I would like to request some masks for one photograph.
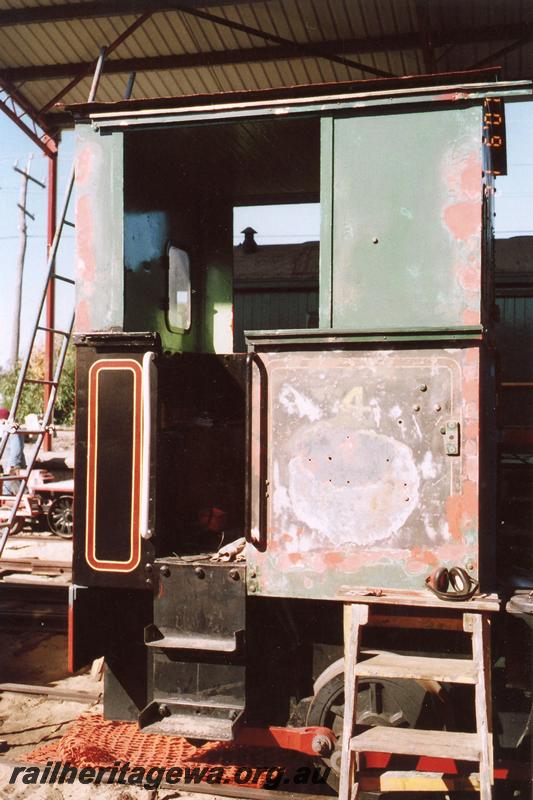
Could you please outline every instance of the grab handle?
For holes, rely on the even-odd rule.
[[[151,366],[155,356],[155,352],[149,351],[143,354],[142,367],[142,396],[143,418],[142,450],[141,486],[140,509],[140,534],[143,539],[150,539],[153,534],[149,524],[150,491],[151,477],[150,471],[151,455],[152,398],[151,391]]]

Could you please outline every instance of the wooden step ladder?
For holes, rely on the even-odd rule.
[[[25,356],[20,369],[8,419],[4,429],[0,431],[0,463],[13,436],[33,435],[37,438],[30,454],[26,468],[22,471],[17,470],[15,474],[0,472],[0,495],[3,494],[4,484],[9,483],[15,484],[13,493],[9,495],[9,506],[6,513],[0,519],[0,559],[8,538],[16,523],[16,519],[30,476],[38,457],[40,449],[46,434],[53,432],[53,414],[61,377],[74,324],[74,298],[69,322],[61,329],[42,324],[46,299],[49,295],[50,286],[58,281],[75,287],[75,280],[55,272],[55,261],[63,230],[65,225],[75,226],[66,219],[75,180],[75,172],[73,164],[68,179],[60,215],[48,256],[46,279],[41,294],[36,317]],[[49,391],[41,422],[36,429],[22,428],[16,420],[21,399],[25,388],[28,384],[40,384],[48,387]],[[62,340],[55,363],[52,379],[29,377],[29,371],[32,360],[37,348],[36,340],[39,332],[43,332],[61,336]],[[106,49],[102,47],[96,66],[87,102],[94,102],[104,63]]]
[[[353,602],[345,604],[345,700],[339,800],[355,800],[359,791],[360,754],[373,752],[434,757],[476,762],[479,766],[479,790],[481,800],[490,800],[493,781],[491,686],[490,661],[490,611],[497,610],[491,598],[487,603],[476,601],[442,604],[454,609],[451,617],[455,628],[463,630],[472,637],[472,659],[466,659],[400,655],[390,652],[377,654],[365,660],[360,660],[361,639],[364,626],[373,623],[373,605],[369,602]],[[424,680],[473,685],[475,696],[476,733],[468,733],[374,726],[354,736],[357,708],[358,680],[364,678],[394,678],[412,680]],[[432,627],[427,598],[422,597],[420,602],[408,602],[408,605],[424,605],[425,617],[402,616],[401,621],[402,627]],[[397,604],[394,613],[402,614]],[[386,602],[388,598],[379,598],[380,603]],[[414,787],[417,781],[412,781],[410,786]]]

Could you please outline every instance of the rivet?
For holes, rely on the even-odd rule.
[[[196,567],[194,571],[196,575],[199,579],[204,579],[205,577],[205,570],[200,567]]]
[[[474,569],[474,565],[473,562],[469,561],[468,563],[467,561],[466,567],[468,570],[472,570]]]
[[[145,570],[147,573],[151,573],[153,569],[153,565],[150,563],[146,563],[145,566]]]
[[[426,384],[421,384],[420,386],[419,384],[419,389],[422,393],[423,392],[427,391],[427,387],[428,388]]]
[[[372,243],[375,244],[379,243],[378,242],[378,238],[377,237],[373,237],[372,239]]]
[[[441,411],[441,406],[440,404],[436,404],[434,407],[434,411],[437,412]]]
[[[250,573],[250,577],[253,578],[257,577],[256,576],[256,571],[254,570],[253,569]]]
[[[444,435],[446,433],[446,429],[443,425],[440,429],[440,433]]]
[[[152,586],[152,580],[151,578],[147,578],[145,581],[145,583],[150,589]]]
[[[229,576],[231,580],[237,581],[240,579],[240,575],[238,570],[236,569],[231,569],[229,572]]]
[[[420,405],[417,404],[413,406],[413,411],[416,412],[420,411]]]
[[[249,588],[249,589],[251,593],[255,593],[257,588],[255,584],[251,584]]]
[[[159,715],[162,717],[166,717],[170,716],[171,712],[169,707],[165,704],[159,704],[158,709]]]
[[[168,566],[164,565],[162,566],[161,566],[159,571],[161,576],[165,577],[169,577],[170,575],[170,570]]]

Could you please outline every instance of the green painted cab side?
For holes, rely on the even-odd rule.
[[[482,224],[483,175],[482,170],[482,105],[396,114],[333,118],[322,123],[322,208],[321,325],[372,330],[386,321],[390,327],[411,327],[477,325],[481,321]]]
[[[76,331],[122,329],[124,313],[123,252],[123,134],[118,131],[106,136],[99,135],[89,124],[77,125],[75,162],[76,176]]]

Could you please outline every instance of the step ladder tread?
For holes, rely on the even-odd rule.
[[[36,328],[41,331],[54,333],[60,335],[70,336],[70,332],[65,330],[55,328],[47,326],[41,325],[40,325]]]
[[[477,671],[476,664],[470,659],[443,658],[406,655],[401,655],[390,652],[383,652],[356,664],[355,673],[358,677],[392,677],[423,680],[423,679],[465,684],[475,684],[477,680]]]
[[[75,280],[61,274],[55,273],[53,273],[51,277],[56,280],[62,281],[70,284],[75,285]]]
[[[369,752],[381,752],[408,755],[421,755],[469,761],[480,761],[480,737],[475,733],[469,733],[396,728],[392,732],[390,727],[376,726],[353,737],[350,741],[350,749],[354,751]]]

